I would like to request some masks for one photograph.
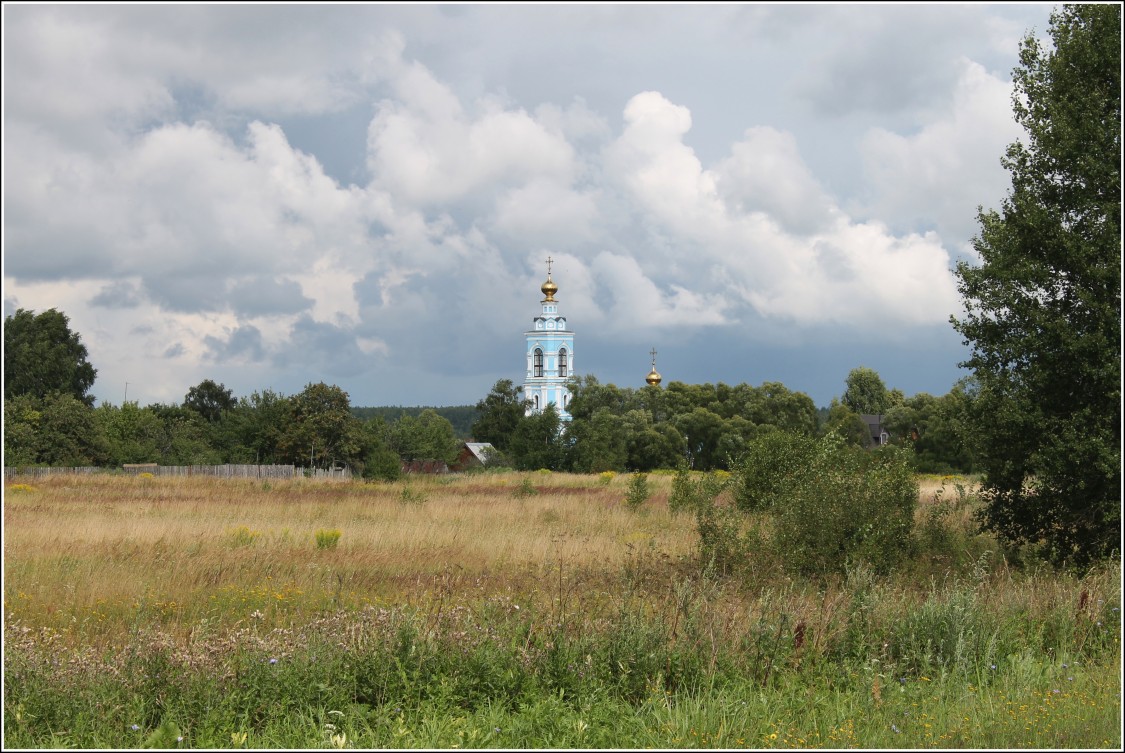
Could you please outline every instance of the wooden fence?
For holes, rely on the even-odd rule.
[[[351,480],[351,469],[308,469],[292,465],[238,465],[232,464],[214,465],[164,466],[152,464],[137,464],[116,468],[90,467],[43,467],[5,468],[5,479],[20,477],[39,478],[60,475],[82,475],[97,474],[138,475],[142,473],[149,473],[154,476],[207,476],[223,478],[257,478],[270,479],[311,478],[337,480]]]

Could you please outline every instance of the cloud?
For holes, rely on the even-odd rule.
[[[661,338],[691,346],[701,374],[719,341],[747,353],[754,343],[814,343],[822,333],[858,333],[882,343],[944,325],[958,302],[948,267],[973,228],[976,204],[995,205],[1007,183],[997,161],[1015,132],[1003,69],[1016,59],[1005,47],[1039,10],[781,6],[665,9],[378,6],[27,6],[5,7],[4,306],[65,309],[89,343],[107,392],[176,398],[200,379],[241,380],[240,392],[325,379],[352,380],[364,402],[439,387],[450,401],[522,368],[521,334],[537,310],[545,258],[551,255],[563,310],[578,333],[584,368],[609,369],[607,359],[642,340],[641,366]]]
[[[946,321],[956,302],[948,255],[935,235],[893,235],[884,224],[851,220],[828,198],[801,161],[790,136],[773,130],[753,130],[714,171],[706,169],[681,140],[690,126],[690,113],[651,91],[634,98],[625,109],[626,128],[608,154],[621,183],[645,210],[647,217],[693,257],[694,274],[681,265],[687,288],[699,294],[733,290],[759,314],[809,326],[842,321],[891,328]],[[766,191],[771,176],[783,183],[772,196]],[[750,178],[745,187],[737,180],[741,174]],[[761,178],[754,170],[761,164]]]
[[[801,159],[795,137],[791,134],[765,126],[747,129],[743,139],[732,146],[730,156],[718,163],[714,170],[716,186],[730,212],[743,215],[758,212],[766,214],[788,232],[803,234],[828,228],[839,214],[830,197]]]
[[[959,72],[951,109],[942,117],[908,136],[878,128],[871,129],[860,144],[870,193],[863,211],[883,219],[896,228],[931,227],[956,248],[967,249],[967,242],[976,232],[977,206],[996,207],[1010,184],[1008,174],[997,168],[1008,145],[1022,136],[1022,130],[1011,117],[1011,84],[986,72],[982,66],[964,58],[956,65]]]

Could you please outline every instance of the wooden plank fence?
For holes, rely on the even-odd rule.
[[[223,478],[257,478],[270,479],[309,478],[336,480],[350,480],[352,476],[350,468],[328,469],[308,469],[292,465],[242,465],[234,464],[212,465],[164,466],[152,464],[133,464],[118,468],[92,467],[5,467],[5,479],[20,477],[39,478],[60,475],[79,475],[100,474],[137,475],[148,472],[154,476],[207,476]]]

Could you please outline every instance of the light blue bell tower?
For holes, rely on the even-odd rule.
[[[523,397],[531,402],[527,410],[528,415],[542,411],[549,403],[554,403],[561,419],[568,422],[571,418],[568,408],[569,394],[566,388],[567,380],[575,374],[574,345],[574,333],[568,329],[565,317],[559,315],[557,301],[554,297],[559,288],[551,279],[552,258],[547,258],[548,271],[547,280],[540,288],[544,296],[541,302],[541,314],[533,318],[533,329],[525,332],[526,348],[526,375],[523,387]]]

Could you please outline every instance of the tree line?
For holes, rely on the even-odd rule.
[[[964,392],[958,389],[943,398],[922,394],[906,399],[899,390],[888,390],[875,371],[861,366],[849,374],[844,395],[826,411],[818,411],[810,397],[770,381],[760,386],[670,382],[666,387],[620,388],[589,375],[570,380],[570,423],[565,427],[554,408],[531,415],[517,385],[501,379],[477,405],[436,408],[354,408],[343,389],[323,383],[311,384],[294,396],[265,389],[237,399],[224,385],[208,379],[190,388],[180,404],[94,404],[89,390],[96,374],[79,335],[70,331],[67,315],[53,309],[38,314],[21,309],[5,320],[5,461],[8,466],[111,466],[148,462],[170,465],[235,463],[290,464],[320,468],[346,465],[363,476],[392,477],[401,460],[455,461],[462,438],[491,443],[498,452],[493,462],[515,468],[599,472],[689,468],[705,471],[730,468],[755,438],[768,431],[786,431],[812,437],[835,431],[860,447],[872,444],[862,413],[882,414],[896,442],[916,448],[919,471],[972,471],[972,460],[959,435]],[[459,421],[456,427],[443,410]]]

